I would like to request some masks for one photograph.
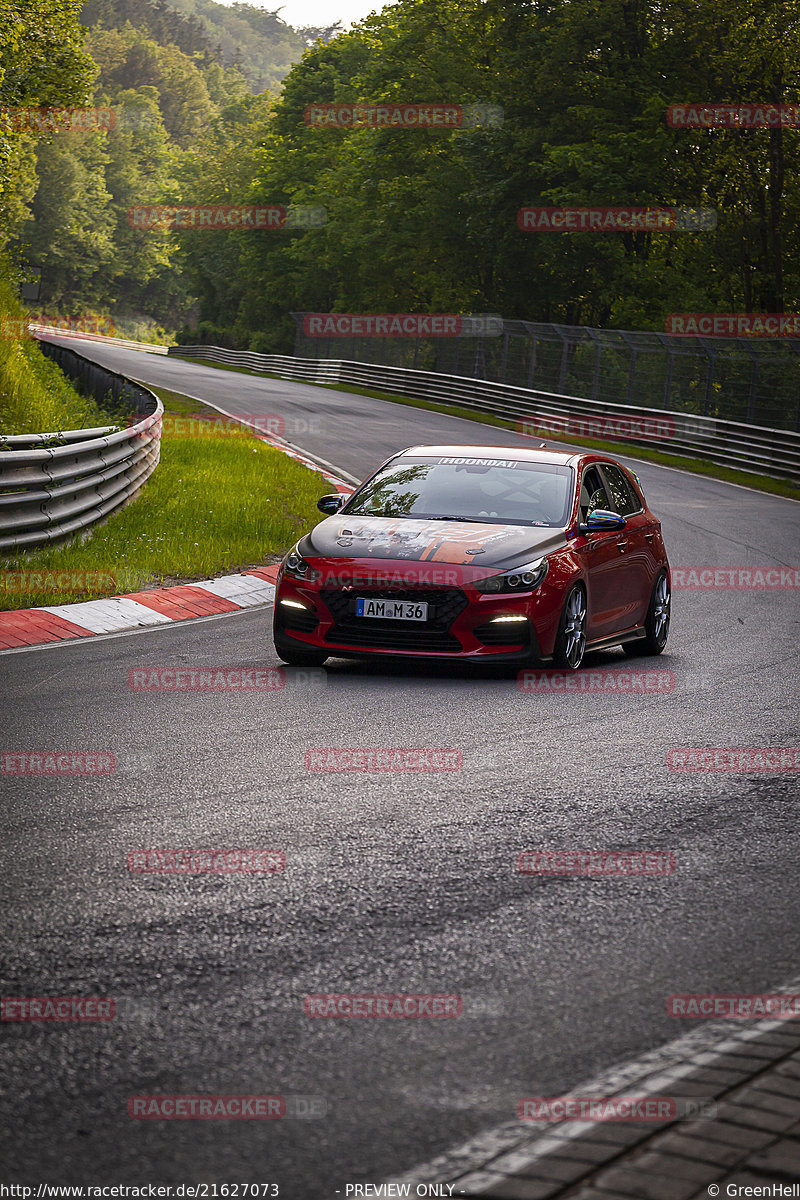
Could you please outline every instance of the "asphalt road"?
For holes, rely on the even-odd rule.
[[[674,692],[648,695],[526,694],[509,678],[476,675],[467,669],[331,661],[322,680],[288,673],[284,690],[263,693],[133,692],[127,672],[145,666],[277,666],[265,610],[1,656],[4,750],[111,750],[119,769],[106,779],[24,777],[3,780],[3,995],[115,996],[121,1016],[111,1023],[1,1025],[5,1181],[18,1183],[277,1182],[283,1198],[329,1200],[351,1183],[377,1182],[513,1116],[520,1096],[560,1094],[608,1065],[676,1037],[687,1026],[665,1014],[670,993],[769,991],[796,972],[800,939],[795,892],[800,852],[797,775],[672,773],[664,760],[671,746],[797,746],[797,591],[676,592],[671,643],[656,665],[676,673]],[[289,439],[360,477],[396,448],[425,441],[508,443],[507,433],[454,418],[330,390],[250,377],[108,347],[85,346],[81,351],[138,378],[207,399],[234,413],[280,413]],[[800,504],[642,463],[635,468],[663,525],[672,565],[793,565],[800,562]],[[278,1121],[132,1121],[125,1112],[132,1095],[203,1093],[318,1097],[327,1115]],[[270,876],[138,877],[125,867],[129,850],[152,846],[278,847],[287,853],[286,872]],[[571,879],[521,876],[514,865],[521,850],[546,848],[668,850],[676,854],[677,872],[665,878]],[[312,774],[304,766],[305,750],[321,746],[450,746],[463,752],[463,770],[429,775]],[[460,993],[465,1014],[453,1020],[311,1020],[302,1009],[308,992]],[[593,656],[593,665],[632,666],[618,651]]]

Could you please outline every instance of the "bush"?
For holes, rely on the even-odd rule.
[[[114,423],[112,419],[91,399],[81,396],[54,363],[45,357],[35,339],[20,338],[20,323],[26,319],[26,310],[18,298],[18,283],[14,269],[6,258],[0,258],[0,378],[0,436],[27,433],[58,433],[65,430],[90,427]]]

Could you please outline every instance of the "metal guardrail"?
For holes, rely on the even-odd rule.
[[[67,347],[42,341],[41,348],[60,368],[105,407],[121,411],[121,425],[46,434],[0,435],[0,553],[51,543],[101,520],[136,496],[159,462],[163,404],[150,390],[88,360]]]
[[[333,359],[316,360],[254,353],[207,346],[170,346],[169,355],[218,362],[285,379],[313,383],[358,386],[488,414],[513,422],[520,433],[527,434],[535,441],[568,441],[580,436],[659,449],[663,451],[776,478],[800,481],[800,433],[678,412],[602,402],[458,376]]]
[[[146,343],[104,335],[64,330],[57,327],[29,324],[29,330],[39,338],[50,336],[61,338],[70,338],[112,344],[124,349],[134,349],[163,355],[167,354],[166,346],[153,343]]]

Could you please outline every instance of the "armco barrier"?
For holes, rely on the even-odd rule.
[[[0,553],[49,543],[99,522],[137,494],[159,462],[162,404],[154,392],[86,359],[68,347],[42,341],[41,348],[61,369],[106,408],[112,406],[121,413],[121,425],[46,434],[0,435]]]
[[[111,344],[123,349],[133,349],[163,355],[167,354],[166,346],[153,343],[146,343],[104,335],[67,330],[52,326],[44,326],[31,323],[29,327],[30,331],[40,339],[50,336],[58,338],[70,338]]]
[[[629,421],[631,434],[604,439],[653,448],[775,478],[800,481],[800,433],[757,426],[685,413],[634,407],[548,393],[510,385],[424,371],[331,359],[308,359],[252,353],[209,346],[169,346],[169,355],[218,362],[286,379],[314,383],[358,386],[481,412],[550,431],[541,433],[541,440],[570,442],[570,430],[575,437],[578,423],[613,422],[616,429],[625,429]],[[636,434],[636,424],[661,431],[657,439],[647,431]]]

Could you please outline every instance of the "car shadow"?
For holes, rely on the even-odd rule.
[[[424,659],[383,657],[372,659],[366,657],[362,659],[338,658],[331,656],[323,668],[330,682],[349,678],[378,679],[413,679],[443,681],[471,681],[488,680],[505,681],[514,686],[521,671],[537,669],[523,663],[486,663]],[[589,670],[626,668],[639,671],[660,665],[669,670],[670,655],[627,657],[619,648],[588,652],[577,674]],[[287,682],[306,673],[308,669],[284,666]],[[547,665],[539,668],[542,672],[564,674],[566,669]]]

